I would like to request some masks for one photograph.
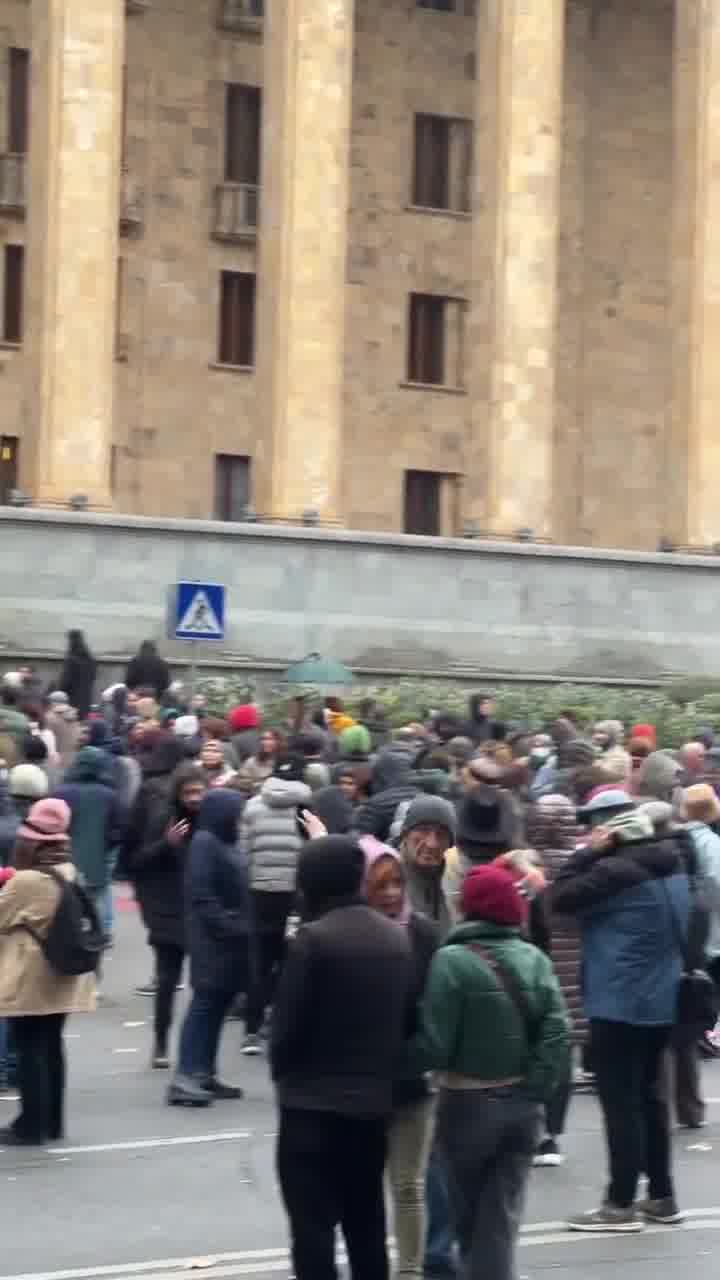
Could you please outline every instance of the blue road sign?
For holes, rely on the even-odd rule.
[[[223,641],[225,637],[225,587],[221,585],[192,582],[181,582],[176,585],[173,624],[173,634],[176,639],[195,641]]]

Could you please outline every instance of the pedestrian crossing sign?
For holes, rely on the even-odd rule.
[[[225,589],[222,585],[191,582],[182,582],[177,584],[175,595],[174,637],[181,640],[200,641],[223,641],[225,637]]]

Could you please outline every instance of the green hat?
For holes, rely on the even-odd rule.
[[[345,759],[361,756],[365,757],[369,755],[372,746],[370,733],[364,725],[357,724],[344,730],[339,736],[339,748],[341,757]]]

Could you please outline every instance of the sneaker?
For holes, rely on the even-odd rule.
[[[247,1034],[243,1043],[241,1051],[244,1056],[259,1056],[263,1051],[261,1039],[259,1035],[255,1034]]]
[[[559,1167],[564,1163],[565,1157],[561,1152],[555,1139],[551,1137],[547,1137],[537,1147],[533,1160],[533,1167]]]
[[[161,1046],[156,1045],[151,1060],[152,1069],[161,1070],[169,1069],[170,1065],[170,1059],[166,1050]]]
[[[135,988],[135,994],[144,997],[154,997],[157,990],[157,985],[155,981],[151,981],[145,984],[142,984]]]
[[[682,1223],[685,1219],[685,1215],[680,1211],[674,1197],[670,1196],[662,1199],[647,1199],[637,1202],[636,1209],[647,1222],[670,1225]]]
[[[637,1216],[634,1206],[626,1209],[607,1203],[597,1209],[584,1212],[568,1220],[567,1226],[570,1231],[604,1233],[629,1233],[643,1231],[645,1224],[644,1219]]]

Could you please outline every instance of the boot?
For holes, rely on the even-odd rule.
[[[217,1100],[238,1100],[244,1098],[244,1091],[239,1087],[229,1085],[222,1082],[215,1078],[212,1078],[203,1085],[212,1095]]]
[[[214,1095],[197,1080],[191,1077],[179,1074],[174,1079],[168,1088],[167,1097],[167,1104],[173,1106],[208,1107],[214,1100]]]

